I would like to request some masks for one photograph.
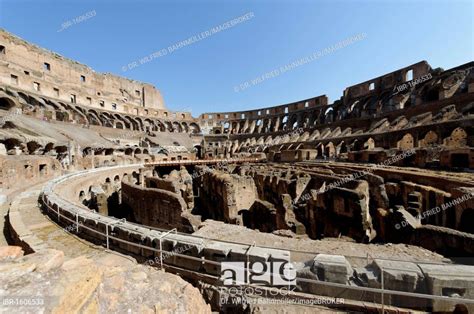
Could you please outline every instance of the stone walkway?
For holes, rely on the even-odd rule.
[[[133,260],[133,258],[111,251],[107,251],[103,247],[92,244],[78,237],[72,233],[68,232],[68,229],[74,230],[73,226],[63,228],[51,220],[48,216],[43,214],[39,207],[38,200],[43,184],[39,184],[28,189],[17,196],[10,206],[10,220],[17,232],[22,233],[20,236],[23,240],[32,246],[35,251],[48,248],[64,251],[66,260],[82,256],[90,258],[99,258],[109,254],[119,255],[126,259]]]
[[[22,241],[27,243],[36,252],[13,260],[0,260],[0,300],[10,299],[17,295],[38,296],[37,299],[42,301],[41,306],[30,307],[12,306],[0,306],[0,313],[28,312],[63,313],[140,313],[173,312],[186,313],[194,310],[198,313],[211,313],[210,306],[206,304],[199,291],[178,276],[160,271],[155,268],[136,263],[135,259],[94,245],[67,232],[68,227],[62,228],[41,212],[37,200],[44,184],[39,184],[19,193],[15,193],[13,200],[9,207],[9,216],[10,222]]]

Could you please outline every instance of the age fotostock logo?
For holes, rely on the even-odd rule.
[[[266,262],[257,261],[253,262],[221,262],[221,279],[224,285],[229,285],[250,284],[266,286],[283,286],[296,285],[296,271],[293,264],[287,261],[276,261]]]

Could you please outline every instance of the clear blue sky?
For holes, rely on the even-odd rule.
[[[427,60],[434,67],[450,68],[473,60],[473,10],[473,1],[448,0],[444,1],[360,1],[356,0],[336,1],[263,0],[245,1],[136,1],[83,1],[0,0],[0,27],[29,41],[90,66],[98,72],[109,72],[153,84],[161,90],[168,108],[175,110],[192,109],[193,117],[203,112],[244,110],[287,103],[327,93],[331,102],[341,97],[344,88],[422,60]],[[242,91],[234,92],[235,86],[360,33],[367,33],[366,38],[340,50]],[[141,58],[249,12],[253,12],[254,18],[125,72],[121,68]],[[61,24],[94,10],[95,16],[59,32]]]

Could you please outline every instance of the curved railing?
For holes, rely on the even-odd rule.
[[[79,177],[111,170],[124,171],[128,169],[142,166],[140,163],[135,165],[119,166],[82,171],[66,175],[50,181],[44,188],[40,198],[46,213],[60,224],[74,226],[78,235],[92,241],[101,243],[108,248],[127,253],[156,266],[176,271],[186,277],[196,278],[196,274],[201,275],[200,279],[218,286],[222,285],[221,276],[223,262],[274,262],[278,261],[290,262],[290,254],[304,253],[313,258],[315,253],[258,246],[234,242],[216,240],[177,232],[173,230],[167,230],[139,225],[120,219],[104,216],[63,198],[55,191],[59,186]],[[424,307],[429,309],[440,304],[464,304],[474,309],[474,298],[470,290],[466,297],[434,295],[433,290],[425,293],[401,291],[385,288],[383,278],[381,287],[369,287],[317,280],[310,276],[303,277],[299,275],[296,279],[298,287],[311,286],[298,292],[287,292],[287,297],[307,299],[318,298],[315,294],[343,297],[345,301],[344,308],[378,308],[386,303],[395,302],[391,298],[405,298],[409,300],[418,300],[411,307],[415,308]],[[437,267],[459,267],[455,265],[432,263]],[[246,285],[265,290],[274,289],[246,283]],[[407,271],[406,269],[391,267],[390,271]],[[470,273],[474,283],[474,266]],[[450,276],[448,271],[445,271],[446,279]],[[250,272],[250,268],[244,268],[245,271]],[[467,280],[471,280],[467,271]],[[273,297],[280,296],[277,292]]]

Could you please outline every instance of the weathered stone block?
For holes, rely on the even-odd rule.
[[[348,282],[353,273],[353,270],[351,266],[344,256],[340,255],[336,255],[318,254],[315,258],[312,266],[311,271],[316,274],[320,280],[337,283],[342,283],[344,284]]]

